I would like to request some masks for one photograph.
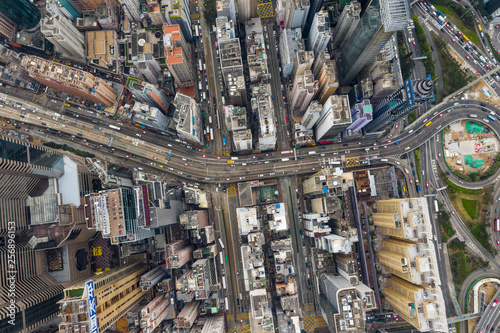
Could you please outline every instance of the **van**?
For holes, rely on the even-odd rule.
[[[408,132],[410,135],[414,130],[413,129]]]
[[[282,162],[286,162],[289,161],[289,158],[282,158]]]
[[[405,151],[410,149],[409,145],[408,147],[405,148]]]
[[[238,160],[238,157],[231,157],[231,160]]]
[[[136,136],[141,137],[141,134],[137,133],[136,132]]]
[[[317,153],[315,151],[311,151],[307,153],[310,155],[314,155]]]

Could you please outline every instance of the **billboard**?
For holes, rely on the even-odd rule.
[[[87,281],[85,286],[87,299],[88,315],[89,319],[90,333],[98,333],[98,326],[97,321],[95,297],[93,280],[89,280],[91,281]]]

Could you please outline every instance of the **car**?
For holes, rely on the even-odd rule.
[[[239,276],[239,271],[237,271],[237,276]]]
[[[185,166],[189,166],[189,164],[187,163],[182,164]]]
[[[267,152],[265,155],[266,157],[270,156]]]
[[[413,180],[410,178],[409,180],[410,184],[413,184]]]
[[[455,212],[453,211],[450,212],[452,213],[450,214],[455,215]]]
[[[26,128],[24,128],[24,131],[28,132],[30,131]]]
[[[362,145],[362,142],[359,142],[356,144],[361,145]]]
[[[412,43],[415,47],[416,44],[415,39],[414,41],[413,39]]]
[[[158,160],[158,158],[154,156],[153,158],[154,160]]]
[[[384,149],[389,147],[386,145],[382,147],[384,148]]]
[[[254,156],[251,157],[254,159],[258,158],[254,155]]]
[[[438,116],[441,117],[443,116],[443,113],[442,113]]]
[[[228,181],[232,180],[229,178],[224,179],[227,181]]]
[[[470,61],[471,60],[469,56],[466,56],[466,59]]]
[[[500,245],[500,240],[497,240],[496,243],[498,245]]]
[[[126,158],[130,158],[130,156],[129,155],[125,155]]]
[[[207,158],[207,156],[206,155],[202,155],[203,158]]]
[[[317,169],[315,168],[311,168],[311,171],[315,171]]]
[[[451,40],[453,41],[451,42],[456,43],[456,40],[454,39]],[[453,31],[453,30],[452,29],[452,31]]]
[[[492,308],[495,308],[497,306],[498,300],[494,300],[493,305],[492,303]]]
[[[429,187],[429,185],[427,181],[426,183],[426,187]]]
[[[395,126],[396,130],[399,126],[399,124],[396,124]]]
[[[438,157],[441,158],[442,157],[441,153],[438,153]]]
[[[241,325],[243,323],[243,319],[241,319],[240,322]]]
[[[379,144],[375,142],[374,144],[373,142],[373,146],[377,146]]]
[[[217,156],[217,159],[221,159],[221,157],[219,156]]]
[[[387,143],[392,143],[392,140],[388,140]]]

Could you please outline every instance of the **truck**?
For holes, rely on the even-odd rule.
[[[475,114],[469,114],[468,117],[471,118],[477,118],[477,115]]]
[[[444,23],[440,20],[438,20],[438,24],[442,26],[443,24]]]
[[[435,213],[438,213],[439,209],[438,204],[438,202],[435,198],[434,203],[434,207]]]
[[[439,17],[438,15],[438,19],[439,21],[444,22],[445,20],[443,16],[442,15],[441,13],[440,15],[438,11]]]
[[[438,15],[443,16],[444,15],[442,11],[438,10],[437,13]]]
[[[417,191],[420,192],[421,190],[420,186],[418,183],[416,186]]]

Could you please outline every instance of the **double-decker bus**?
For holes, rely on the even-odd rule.
[[[495,220],[494,218],[494,230],[495,232],[499,232],[500,230],[500,219],[496,218]]]

